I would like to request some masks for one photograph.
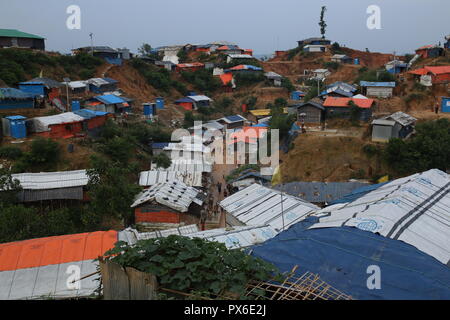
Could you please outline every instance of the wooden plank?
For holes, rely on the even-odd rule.
[[[126,272],[128,276],[130,287],[130,300],[157,300],[157,290],[158,284],[155,276],[151,274],[142,272],[130,267],[126,267]]]
[[[130,287],[128,277],[124,269],[119,265],[114,263],[108,262],[100,261],[100,267],[102,276],[103,290],[103,294],[104,300],[130,300]]]

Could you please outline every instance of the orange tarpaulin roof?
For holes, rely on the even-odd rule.
[[[257,139],[263,137],[264,133],[267,132],[267,127],[256,127],[246,126],[248,127],[243,127],[243,129],[235,132],[230,135],[230,140],[229,138],[228,144],[233,144],[239,142],[245,142],[250,143],[248,142],[256,143]]]
[[[225,73],[221,75],[220,74],[220,78],[223,84],[226,85],[232,81],[233,77],[234,76],[230,73]]]
[[[117,231],[100,231],[96,232],[68,235],[34,239],[8,243],[0,244],[0,271],[14,270],[44,266],[49,265],[96,259],[114,246],[117,241]]]
[[[349,102],[352,101],[360,108],[369,108],[373,105],[374,101],[373,99],[364,99],[350,98],[346,98],[328,97],[325,101],[323,105],[325,107],[349,107]]]
[[[419,75],[425,75],[429,73],[431,73],[437,75],[442,74],[446,74],[450,73],[450,66],[426,66],[423,68],[411,71],[408,73]]]

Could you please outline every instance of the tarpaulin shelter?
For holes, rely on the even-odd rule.
[[[100,231],[96,232],[49,237],[0,244],[0,299],[5,300],[30,299],[46,299],[51,298],[58,299],[88,297],[94,295],[99,286],[98,275],[95,274],[99,263],[93,260],[96,259],[114,246],[119,239],[119,233],[115,231]],[[79,269],[80,280],[72,286],[68,285],[70,281],[77,280],[76,275]]]
[[[22,91],[14,88],[0,88],[0,110],[7,109],[15,109],[30,108],[34,108],[34,94],[27,92]]]
[[[82,117],[72,112],[68,112],[50,116],[38,117],[31,119],[32,123],[33,131],[39,135],[46,137],[57,138],[64,138],[73,137],[74,135],[83,131],[83,126],[82,124],[85,119]]]

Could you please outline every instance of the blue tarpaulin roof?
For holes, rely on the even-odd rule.
[[[310,217],[260,245],[252,247],[251,254],[276,265],[282,272],[291,271],[294,266],[299,266],[295,274],[300,275],[308,271],[319,275],[321,279],[337,289],[357,299],[450,299],[450,269],[436,259],[401,241],[389,239],[373,233],[350,227],[311,229],[306,228],[317,221],[317,217]],[[381,273],[381,289],[369,289],[367,285],[368,279],[373,273],[368,273],[368,266],[379,266]]]
[[[5,117],[6,119],[13,120],[22,120],[26,119],[26,117],[18,115],[16,116],[9,116]]]
[[[224,117],[229,121],[232,122],[236,122],[243,121],[246,120],[241,117],[242,116],[234,115],[230,115],[232,116],[228,116]]]
[[[90,119],[94,118],[98,116],[103,116],[107,114],[108,114],[108,112],[98,111],[96,111],[88,109],[80,109],[72,112],[86,119]]]
[[[175,101],[175,103],[192,103],[195,101],[187,97],[184,98],[182,98]]]
[[[108,82],[113,84],[118,83],[118,81],[114,79],[110,78],[106,78],[108,77],[102,79]]]
[[[14,88],[0,88],[0,99],[32,99],[34,95]]]
[[[126,101],[119,97],[111,94],[109,95],[96,96],[95,99],[96,99],[105,104],[114,104],[125,103]]]
[[[360,85],[363,87],[396,87],[396,83],[394,82],[376,82],[360,81]]]
[[[152,148],[155,149],[163,149],[163,148],[168,146],[170,144],[167,142],[154,142],[156,143],[152,143]]]

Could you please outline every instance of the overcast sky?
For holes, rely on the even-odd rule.
[[[276,50],[283,50],[295,47],[297,40],[314,36],[321,36],[318,24],[321,6],[326,5],[327,38],[346,46],[356,49],[390,53],[409,53],[419,46],[443,42],[444,36],[450,33],[450,0],[444,0],[251,0],[69,0],[0,0],[0,28],[12,28],[46,37],[46,49],[68,53],[72,48],[90,45],[89,32],[94,33],[94,45],[107,45],[115,48],[126,47],[134,51],[144,42],[156,46],[186,43],[198,44],[221,40],[235,42],[243,48],[251,48],[258,54],[269,54]],[[81,9],[81,30],[69,30],[66,26],[67,15],[66,8],[70,5],[78,5]],[[368,5],[378,5],[381,10],[381,30],[368,30],[366,23],[369,16],[366,12]]]

